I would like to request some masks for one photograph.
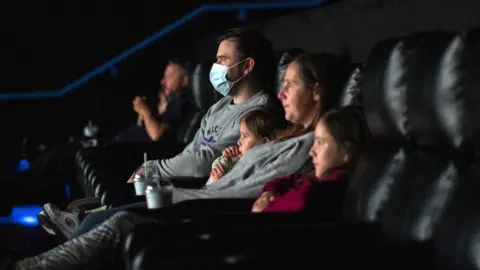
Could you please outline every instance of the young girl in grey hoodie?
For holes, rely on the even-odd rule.
[[[218,180],[231,170],[239,159],[249,150],[255,147],[272,141],[275,139],[279,129],[283,128],[285,120],[280,118],[265,110],[256,110],[248,113],[242,118],[240,125],[240,137],[235,146],[228,147],[222,152],[222,156],[218,158],[213,162],[210,177],[206,184],[207,187]]]

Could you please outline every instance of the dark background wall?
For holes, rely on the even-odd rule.
[[[158,89],[163,67],[168,58],[180,55],[213,61],[216,51],[216,38],[223,29],[243,25],[250,25],[264,32],[278,50],[300,47],[308,51],[317,52],[323,51],[338,54],[350,54],[354,63],[363,61],[374,44],[384,38],[406,35],[421,31],[436,30],[458,30],[480,26],[480,0],[333,0],[317,8],[303,11],[293,10],[278,12],[255,11],[247,12],[245,20],[239,20],[236,12],[208,13],[203,15],[117,66],[119,76],[112,76],[107,72],[62,98],[49,100],[0,101],[0,149],[10,147],[18,149],[22,137],[28,137],[29,141],[54,143],[66,139],[68,135],[81,132],[88,119],[92,119],[103,126],[111,134],[135,120],[131,100],[136,95],[155,93]],[[145,0],[122,6],[118,1],[106,1],[66,2],[58,0],[39,2],[2,2],[0,10],[2,21],[1,33],[4,49],[0,51],[4,73],[0,85],[0,92],[17,92],[37,90],[56,90],[143,39],[202,3],[217,1],[199,1],[174,9],[165,10]]]
[[[309,10],[266,21],[253,26],[262,31],[274,44],[277,50],[282,50],[297,47],[313,52],[329,52],[337,54],[349,53],[353,61],[360,62],[364,60],[375,43],[385,38],[406,35],[421,31],[444,30],[459,30],[480,26],[480,1],[476,0],[344,0]],[[216,34],[197,41],[196,47],[201,57],[208,58],[215,52],[214,42]]]
[[[3,71],[0,83],[0,93],[12,93],[57,91],[156,32],[203,4],[219,2],[215,0],[195,0],[167,7],[157,1],[140,0],[133,3],[122,3],[112,0],[100,1],[88,0],[80,2],[76,1],[49,0],[41,2],[27,1],[1,2],[0,7],[0,16],[5,23],[0,25],[0,35],[2,39],[2,50],[0,50],[0,65]],[[27,136],[31,140],[54,142],[73,133],[81,133],[83,126],[90,118],[102,125],[109,135],[136,119],[132,109],[131,101],[135,95],[155,95],[158,90],[165,63],[169,58],[176,57],[195,58],[191,44],[193,40],[221,29],[251,23],[274,16],[279,16],[292,10],[272,12],[259,11],[244,20],[238,20],[236,11],[204,14],[196,17],[182,27],[172,31],[158,41],[121,62],[112,71],[101,74],[63,97],[54,99],[0,101],[0,140],[9,142],[11,137]],[[236,1],[230,0],[223,0],[222,4]]]

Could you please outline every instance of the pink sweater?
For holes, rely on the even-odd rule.
[[[263,191],[270,191],[274,193],[275,198],[264,210],[264,212],[296,212],[310,210],[319,210],[323,208],[336,211],[341,211],[341,207],[348,182],[349,175],[341,171],[334,171],[326,177],[321,179],[317,179],[312,176],[308,176],[300,174],[294,174],[290,176],[275,179],[265,184]]]

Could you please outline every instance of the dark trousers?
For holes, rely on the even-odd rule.
[[[95,212],[87,214],[81,223],[80,227],[76,229],[75,234],[74,232],[73,238],[84,234],[88,232],[115,214],[120,211],[126,210],[147,209],[146,202],[140,202],[138,203],[130,204],[109,209],[103,211]]]
[[[173,218],[177,216],[194,215],[202,215],[202,213],[249,213],[254,201],[251,199],[202,199],[200,200],[193,200],[181,202],[164,208],[152,210],[147,209],[146,202],[142,202],[126,205],[88,214],[82,221],[80,226],[75,232],[74,237],[80,236],[94,228],[115,214],[120,211],[128,210],[144,216],[158,219],[169,218]]]

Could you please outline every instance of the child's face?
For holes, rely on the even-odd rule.
[[[258,144],[264,143],[268,141],[268,139],[264,138],[257,138],[247,127],[245,123],[245,121],[241,121],[240,130],[240,138],[237,142],[241,155],[244,155],[247,151],[253,147]]]
[[[339,166],[345,162],[347,157],[346,152],[338,145],[325,126],[321,120],[317,125],[315,130],[314,137],[315,135],[314,142],[309,153],[312,158],[315,170],[315,175],[317,178],[321,178],[327,170],[331,169],[335,167]]]

